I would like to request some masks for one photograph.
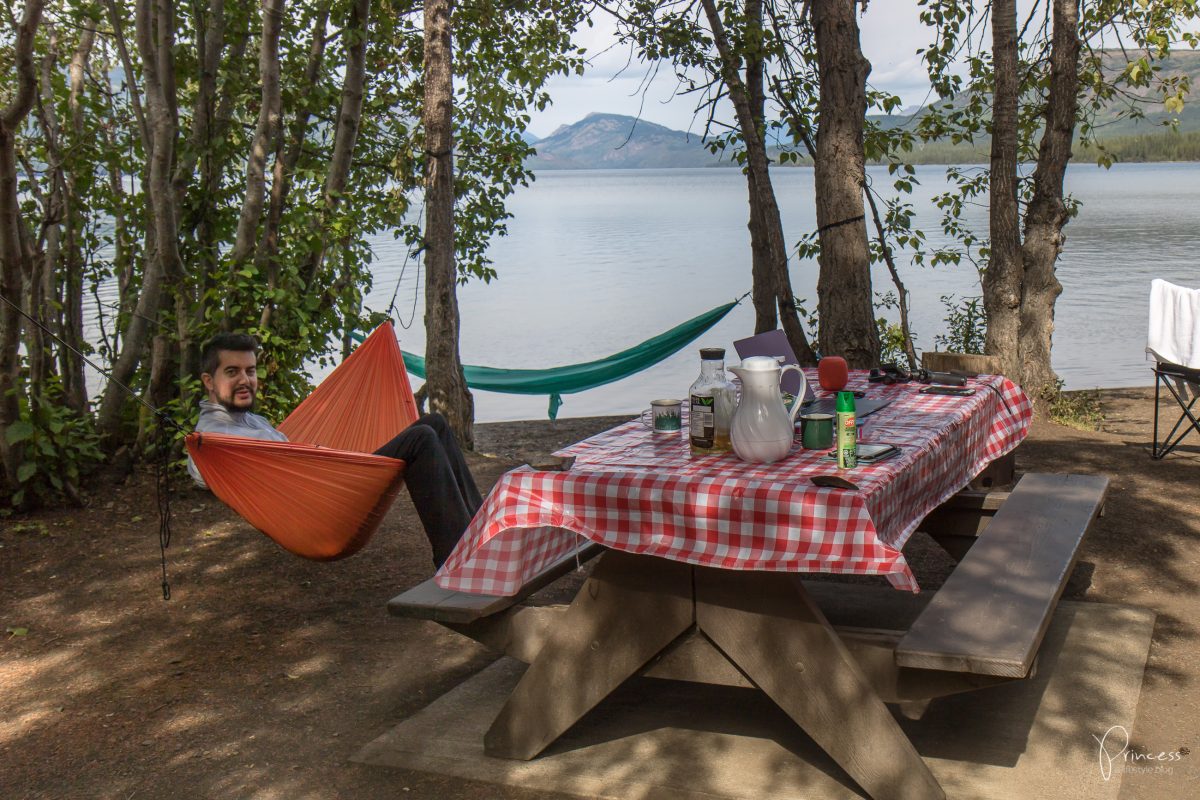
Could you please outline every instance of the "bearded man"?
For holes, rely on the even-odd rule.
[[[438,569],[449,556],[483,501],[451,429],[441,414],[433,413],[421,417],[377,450],[375,454],[406,461],[405,482],[432,549],[434,565]],[[200,413],[195,430],[272,441],[287,441],[287,437],[254,411],[258,390],[257,367],[258,341],[248,334],[224,333],[204,344],[200,376],[208,398],[199,402]],[[188,469],[195,482],[207,489],[198,469],[189,456]]]

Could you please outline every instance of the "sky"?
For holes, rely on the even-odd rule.
[[[671,98],[676,83],[670,68],[664,68],[646,93],[644,101],[639,95],[639,88],[647,67],[635,63],[623,71],[628,58],[628,48],[611,46],[615,39],[614,27],[604,14],[596,13],[593,28],[582,27],[575,41],[587,49],[591,64],[584,75],[554,78],[548,86],[554,105],[532,117],[530,132],[544,138],[560,126],[576,122],[592,112],[638,115],[640,105],[642,119],[675,129],[701,132],[701,121],[693,121],[694,98]],[[923,65],[916,51],[929,43],[930,33],[919,22],[916,0],[874,0],[860,20],[863,51],[872,66],[870,81],[873,86],[899,95],[906,106],[922,104],[926,98],[928,83]]]

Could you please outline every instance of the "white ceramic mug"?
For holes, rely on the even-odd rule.
[[[681,416],[682,400],[660,399],[651,402],[651,408],[641,413],[641,421],[643,425],[656,433],[668,434],[673,433],[678,434],[681,430]]]

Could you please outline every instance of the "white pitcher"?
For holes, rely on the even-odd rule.
[[[787,365],[781,368],[776,359],[762,356],[745,358],[740,367],[729,367],[740,379],[742,387],[741,397],[733,418],[730,432],[733,449],[738,457],[746,462],[769,463],[785,458],[793,442],[795,418],[806,394],[807,384],[803,371],[796,365]],[[780,387],[782,375],[789,370],[794,370],[800,375],[800,387],[790,410],[784,405]]]

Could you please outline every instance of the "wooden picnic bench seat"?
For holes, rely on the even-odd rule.
[[[599,554],[603,548],[594,542],[589,542],[550,565],[523,585],[517,593],[511,596],[473,594],[443,589],[431,578],[388,601],[388,612],[394,616],[425,619],[441,623],[465,625],[499,613],[516,605],[576,567]]]
[[[1019,678],[1028,675],[1055,608],[1074,565],[1082,539],[1102,509],[1109,480],[1104,476],[1031,473],[1024,475],[989,522],[986,529],[898,643],[894,655],[899,666]]]

